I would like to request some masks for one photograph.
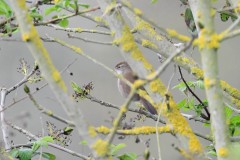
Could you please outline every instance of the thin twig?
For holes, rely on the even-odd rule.
[[[0,113],[8,109],[18,103],[28,98],[28,96],[25,96],[13,102],[5,107],[6,108],[0,109]],[[69,64],[60,72],[61,74],[65,72],[69,67],[77,61],[77,58],[75,59]],[[32,95],[36,93],[42,89],[43,88],[47,86],[49,84],[47,83],[43,84],[40,88],[39,86],[38,89],[32,93]]]
[[[238,17],[237,20],[236,20],[223,32],[227,33],[231,32],[235,27],[237,27],[240,22],[240,17]]]
[[[24,84],[28,82],[29,78],[33,75],[34,75],[37,70],[37,67],[33,67],[35,68],[27,75],[18,83],[12,87],[7,90],[7,95],[10,93]]]
[[[99,7],[94,7],[80,12],[75,12],[71,14],[60,17],[46,21],[33,24],[36,26],[45,25],[53,23],[55,23],[61,20],[66,19],[79,15],[86,13],[95,11],[99,9]]]
[[[94,33],[104,35],[111,35],[111,33],[109,32],[97,30],[86,29],[78,28],[64,28],[60,26],[52,24],[48,24],[45,26],[52,27],[57,30],[61,30],[69,32],[80,33],[85,33],[83,32],[88,33]]]
[[[205,111],[207,114],[207,116],[202,113],[201,112],[201,117],[207,120],[210,120],[210,114],[207,107],[195,93],[194,93],[185,80],[182,73],[180,66],[178,66],[179,72],[182,80],[187,88],[190,92],[198,101],[203,107]]]
[[[81,158],[85,160],[89,160],[91,158],[89,157],[88,157],[73,151],[58,145],[53,143],[48,143],[48,145],[52,147],[67,153],[73,155],[71,156],[75,156]],[[30,138],[35,140],[39,140],[40,138],[28,131],[24,129],[9,122],[6,123],[14,129],[25,135]]]
[[[31,93],[27,93],[29,97],[29,98],[37,108],[42,113],[59,121],[69,125],[71,126],[75,126],[75,124],[71,121],[67,120],[64,118],[57,115],[53,113],[54,112],[50,110],[46,108],[45,108],[39,104],[37,102],[34,98]]]
[[[118,127],[120,122],[126,111],[128,111],[128,109],[134,95],[135,95],[136,89],[137,88],[132,88],[131,91],[128,96],[126,100],[122,106],[118,115],[114,121],[113,125],[113,129],[112,127],[110,134],[108,136],[107,140],[109,147],[111,143],[112,143],[113,139]]]
[[[68,34],[69,39],[70,38],[73,38],[81,40],[85,42],[95,43],[96,44],[109,45],[113,45],[113,42],[106,42],[100,41],[89,39],[84,38],[75,36],[70,34]]]

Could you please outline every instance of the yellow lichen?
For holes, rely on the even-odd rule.
[[[192,135],[191,134],[189,141],[189,150],[190,148],[191,152],[196,153],[201,153],[203,151],[201,147],[199,147],[199,141],[196,136]]]
[[[31,41],[33,46],[35,47],[35,51],[36,49],[40,55],[36,55],[36,53],[33,53],[34,57],[35,55],[36,60],[40,67],[40,68],[42,67],[43,72],[46,72],[42,75],[46,75],[45,76],[44,78],[48,78],[49,80],[52,80],[53,79],[56,83],[63,91],[67,91],[67,89],[58,72],[52,63],[51,59],[41,40],[35,27],[33,26],[32,19],[29,15],[26,15],[26,18],[24,19],[24,23],[29,25],[27,33],[26,32],[22,34],[22,37],[24,41]],[[27,11],[27,7],[26,6],[25,1],[16,1],[21,9]],[[46,77],[47,76],[51,76],[51,79],[50,78]],[[51,73],[51,75],[47,74],[50,73]],[[23,13],[25,13],[24,11]]]
[[[94,19],[95,21],[103,24],[106,26],[108,26],[107,20],[106,22],[102,17],[98,16],[95,16]]]
[[[200,68],[196,67],[192,67],[191,69],[191,73],[197,77],[199,79],[203,79],[203,72]]]
[[[30,34],[28,33],[23,33],[22,35],[22,39],[24,42],[28,42],[30,39]]]
[[[145,81],[143,80],[137,79],[139,80],[137,80],[134,82],[132,87],[137,88],[138,88],[144,85],[145,83]]]
[[[114,2],[113,0],[112,3],[105,8],[104,15],[109,14],[115,9],[116,5],[116,1]]]
[[[115,31],[112,31],[111,34],[111,36],[115,36]]]
[[[200,50],[204,48],[205,47],[206,47],[207,40],[205,39],[205,35],[204,37],[201,33],[198,38],[199,39],[195,39],[193,43],[193,46],[198,46]]]
[[[240,0],[237,4],[237,5],[234,10],[235,14],[236,13],[240,12]]]
[[[61,79],[60,73],[56,70],[52,73],[52,76],[55,82],[58,83]]]
[[[240,91],[237,89],[233,87],[226,82],[222,80],[221,79],[220,83],[223,90],[226,91],[232,96],[239,99],[240,97]]]
[[[212,8],[211,7],[210,14],[213,18],[214,17],[216,13],[216,10]]]
[[[118,123],[117,124],[116,118],[113,122],[113,127],[117,127]]]
[[[150,87],[151,91],[157,93],[155,92],[160,93],[160,95],[164,96],[166,91],[166,88],[159,79],[157,79],[150,82]]]
[[[142,46],[145,47],[155,49],[159,48],[154,44],[154,43],[148,40],[144,39],[142,39]]]
[[[75,32],[78,32],[80,33],[84,30],[82,28],[78,27],[79,28],[75,28]]]
[[[208,89],[216,85],[216,81],[217,83],[216,79],[211,79],[207,77],[205,77],[204,80],[204,85],[206,89]]]
[[[96,151],[97,155],[101,156],[105,156],[108,152],[109,148],[108,150],[108,142],[101,139],[98,139],[92,146],[92,148]]]
[[[104,134],[109,134],[110,133],[110,129],[108,127],[104,126],[101,126],[96,128],[96,132]]]
[[[53,116],[53,112],[51,110],[47,110],[47,115],[51,116],[52,114]]]
[[[178,56],[174,58],[174,60],[181,63],[181,64],[185,64],[194,65],[195,64],[194,61],[187,57],[179,56]]]
[[[193,43],[194,46],[198,46],[200,50],[205,48],[210,49],[216,49],[220,47],[220,42],[226,33],[222,32],[224,33],[219,34],[215,33],[210,33],[212,34],[208,33],[208,31],[204,29],[201,32],[201,33],[198,38],[199,39],[195,39]]]
[[[76,52],[82,54],[84,52],[80,49],[82,48],[75,47],[74,50]]]
[[[124,106],[123,108],[122,106],[120,110],[122,113],[126,113],[127,112],[127,108]]]
[[[137,15],[142,15],[142,11],[138,8],[134,8],[134,13]]]
[[[146,100],[157,110],[158,110],[158,109],[153,100],[145,90],[143,90],[139,89],[137,93],[138,93],[140,97],[142,97]]]
[[[132,5],[131,4],[128,0],[122,0],[121,3],[122,3],[128,7],[131,8]]]
[[[62,0],[54,0],[55,5],[56,4],[60,2]]]
[[[121,46],[121,49],[125,52],[129,52],[133,58],[137,61],[141,61],[146,69],[148,70],[152,70],[153,68],[151,64],[145,59],[140,50],[136,44],[134,40],[134,38],[131,32],[130,31],[129,27],[127,25],[123,27],[122,36],[121,38],[117,39],[114,40],[114,43]]]
[[[240,100],[235,98],[231,98],[231,102],[239,108],[240,108]]]
[[[175,30],[171,29],[167,29],[167,33],[168,33],[170,37],[173,37],[185,42],[190,41],[190,38],[187,36],[180,34]]]
[[[153,39],[160,41],[158,40],[162,40],[162,36],[159,35],[151,25],[140,18],[138,17],[136,17],[137,25],[135,28],[137,30],[143,31],[147,31],[150,37],[155,38]]]
[[[179,134],[188,138],[189,142],[188,144],[189,146],[189,150],[193,153],[201,153],[203,150],[201,145],[199,141],[193,133],[187,122],[178,111],[176,103],[172,100],[172,98],[171,96],[169,102],[171,110],[170,113],[167,109],[163,109],[162,112],[163,112],[162,114],[166,116],[173,127],[174,128],[174,132]],[[166,104],[165,103],[164,108],[167,108]]]
[[[220,157],[228,157],[229,153],[228,149],[224,147],[220,147],[222,148],[219,148],[217,152]]]
[[[222,35],[219,36],[219,35],[215,33],[211,35],[210,39],[211,39],[207,46],[209,47],[207,48],[219,48],[220,44],[220,41],[222,37]]]
[[[130,135],[136,135],[143,134],[147,135],[148,134],[152,134],[156,133],[156,127],[148,126],[144,126],[140,127],[136,127],[131,129],[121,130],[116,131],[119,133]],[[159,127],[157,129],[159,134],[160,133],[165,133],[170,132],[172,131],[170,126],[166,125],[167,126]]]
[[[96,137],[97,135],[97,134],[94,127],[93,126],[89,126],[88,128],[88,132],[91,137]]]

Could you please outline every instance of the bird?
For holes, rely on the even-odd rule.
[[[121,75],[127,80],[131,83],[133,84],[138,78],[133,71],[129,65],[126,61],[125,61],[118,63],[114,68],[117,73],[117,74]],[[140,94],[135,93],[132,99],[134,101],[139,101],[151,114],[156,115],[157,113],[156,109],[145,99],[142,97],[138,95]],[[117,82],[118,86],[118,89],[120,93],[123,97],[127,98],[131,90],[131,87],[124,82],[124,81],[119,78],[118,78]],[[138,88],[145,91],[146,90],[142,87]]]

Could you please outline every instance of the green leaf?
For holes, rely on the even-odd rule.
[[[159,0],[151,0],[152,5],[153,4],[157,2]]]
[[[217,156],[216,151],[211,150],[207,152],[207,154],[215,157]]]
[[[230,120],[230,123],[236,126],[240,126],[240,116],[239,115],[235,115],[237,116],[233,116]]]
[[[67,8],[69,6],[70,2],[70,0],[66,0],[62,2],[64,8],[65,6]]]
[[[46,137],[42,137],[41,140],[48,142],[54,142],[53,138],[50,136],[44,136]]]
[[[71,82],[71,86],[75,92],[80,93],[78,94],[83,94],[83,89],[82,91],[81,87],[78,86],[75,82]]]
[[[34,142],[32,146],[32,150],[33,152],[37,151],[40,147],[40,145],[39,144]]]
[[[68,26],[69,22],[68,19],[65,18],[61,20],[58,24],[62,27],[64,27],[64,28]]]
[[[190,31],[190,32],[194,34],[196,31],[196,27],[193,16],[192,12],[190,8],[186,8],[184,16],[185,20],[185,22],[187,26]]]
[[[80,6],[84,8],[89,8],[91,6],[87,4],[77,4]]]
[[[237,19],[237,16],[233,13],[230,11],[220,11],[220,16],[222,21],[225,22],[229,19],[230,16],[231,18],[231,20],[234,21]]]
[[[121,143],[120,144],[111,146],[112,147],[111,150],[111,155],[114,155],[112,156],[116,155],[119,150],[127,146],[125,145],[127,144]]]
[[[229,107],[225,107],[225,112],[227,120],[228,119],[231,117],[233,112]]]
[[[10,155],[13,157],[18,157],[18,154],[19,150],[15,148],[10,151]]]
[[[31,160],[31,159],[34,155],[32,149],[24,148],[18,150],[18,155],[20,159],[21,160]]]
[[[224,13],[220,13],[221,20],[224,22],[226,22],[229,18],[230,16],[229,15]]]
[[[76,5],[74,4],[69,4],[70,7],[74,10],[76,10]]]
[[[48,8],[45,9],[44,12],[45,15],[49,15],[51,13],[55,11],[58,11],[59,10],[59,6],[57,5],[53,5],[55,6],[52,6]]]
[[[179,107],[177,108],[181,108],[180,109],[185,107],[187,103],[186,99],[181,100],[180,102],[178,102],[177,106]]]
[[[239,142],[234,142],[236,143],[232,143],[231,146],[231,156],[234,157],[240,157],[240,151],[239,153],[240,149],[240,145]]]
[[[32,18],[36,19],[40,21],[41,21],[43,20],[43,16],[36,12],[31,12],[30,14]]]
[[[174,86],[173,89],[178,89],[182,92],[186,90],[187,87],[186,86],[184,83],[185,82],[180,82],[180,83]]]
[[[200,89],[204,89],[204,84],[203,80],[197,80],[197,81],[192,84]]]
[[[80,144],[85,145],[87,145],[88,144],[86,140],[84,140],[80,142]]]
[[[133,160],[137,159],[137,155],[134,153],[126,153],[117,157],[118,158],[120,159],[118,160]]]
[[[0,15],[4,15],[9,18],[11,15],[12,17],[12,11],[8,4],[3,0],[0,0]]]
[[[47,147],[49,142],[54,142],[53,138],[50,136],[44,136],[46,137],[42,137],[42,138],[38,140],[33,143],[32,150],[34,151],[38,150],[40,146],[42,146]]]
[[[64,131],[63,134],[66,135],[70,135],[74,129],[71,127],[66,127],[62,130]]]
[[[49,160],[55,160],[56,158],[56,156],[54,154],[46,152],[43,152],[42,155],[43,157]]]
[[[209,149],[208,150],[207,154],[213,156],[217,157],[215,156],[217,156],[215,148],[213,145],[214,144],[211,144],[205,148]]]

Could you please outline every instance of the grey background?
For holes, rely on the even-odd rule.
[[[121,105],[125,99],[121,97],[117,90],[116,79],[113,75],[84,57],[76,54],[70,50],[55,43],[44,43],[51,56],[53,62],[60,71],[77,57],[78,59],[62,76],[66,84],[69,88],[69,94],[73,93],[69,83],[73,81],[81,85],[87,84],[92,81],[94,85],[94,89],[92,95],[102,100],[117,105]],[[184,6],[181,6],[179,1],[175,1],[159,0],[156,4],[152,5],[149,0],[130,0],[134,5],[142,10],[145,15],[159,24],[161,27],[174,29],[183,34],[189,35],[184,22],[184,18],[179,15],[184,12]],[[20,74],[16,70],[19,65],[19,59],[24,58],[29,64],[33,65],[34,61],[25,44],[20,42],[6,42],[0,40],[0,71],[1,75],[0,82],[0,86],[8,88],[19,82],[24,77]],[[79,47],[86,53],[112,68],[119,62],[123,60],[117,47],[98,45],[67,38],[67,33],[62,31],[57,31],[48,27],[38,27],[39,34],[42,36],[48,35],[66,41]],[[54,123],[58,128],[63,128],[65,125],[43,115],[33,106],[32,102],[28,100],[24,100],[6,111],[7,119],[18,125],[23,126],[27,124],[26,129],[35,134],[42,133],[42,128],[46,128],[45,121],[48,120]],[[240,51],[239,38],[235,38],[223,42],[219,50],[219,66],[220,78],[226,81],[234,87],[240,88],[239,80],[240,76],[239,61],[240,56],[238,52]],[[83,100],[78,103],[89,123],[94,126],[106,125],[110,127],[111,117],[115,117],[119,113],[115,110],[93,103],[88,100]],[[156,135],[152,136],[140,136],[142,142],[137,144],[134,142],[136,137],[132,136],[126,137],[123,141],[115,139],[114,143],[125,143],[129,146],[123,149],[123,152],[135,152],[141,155],[145,149],[144,142],[151,137],[150,143],[152,154],[155,158],[157,155]],[[48,86],[40,91],[34,96],[39,103],[45,107],[51,109],[57,114],[66,117]],[[162,159],[182,159],[180,155],[170,146],[173,144],[178,145],[177,140],[168,134],[160,135]],[[96,24],[80,17],[71,18],[69,27],[82,27],[80,28],[103,30],[102,28],[96,28]],[[75,151],[88,155],[88,148],[79,144],[81,140],[77,135],[75,130],[72,137],[72,142],[69,148]],[[106,42],[113,40],[110,36],[105,36],[81,33],[75,35],[90,39],[94,39]],[[157,68],[160,64],[157,60],[156,54],[148,50],[141,48],[148,60]],[[10,104],[13,100],[25,96],[21,87],[7,97],[6,105]],[[162,74],[161,78],[167,86],[167,84],[174,70],[173,64]],[[218,33],[232,23],[229,21],[225,23],[221,22],[219,15],[216,18],[216,26]],[[15,144],[22,143],[26,143],[27,139],[22,134],[16,133],[12,138]],[[200,123],[194,122],[189,122],[194,130],[204,134],[209,132],[204,129]],[[53,149],[57,155],[57,159],[79,159],[72,156]],[[135,122],[137,126],[148,125],[155,125],[155,122],[151,120]],[[183,98],[183,94],[176,90],[172,90],[175,100],[178,101]],[[196,49],[188,52],[200,63],[200,56]],[[45,82],[29,85],[32,91],[37,87],[41,86]],[[179,74],[176,74],[171,85],[173,86],[178,83]],[[97,5],[95,1],[80,1],[83,3],[91,4],[92,7]],[[186,80],[193,80],[192,76],[184,72]],[[128,113],[126,118],[136,117],[136,114]],[[204,99],[204,91],[197,93]],[[220,1],[216,4],[219,8],[224,1]],[[101,16],[101,11],[97,11],[93,13]],[[20,37],[17,33],[14,38],[18,39]],[[208,144],[205,140],[199,139],[205,144]],[[69,72],[73,72],[73,76],[70,76]]]

